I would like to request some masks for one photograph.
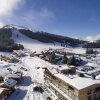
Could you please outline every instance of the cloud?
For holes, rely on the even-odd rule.
[[[47,23],[53,22],[51,21],[55,19],[55,14],[50,10],[46,8],[43,9],[35,10],[33,10],[33,9],[25,13],[24,18],[28,23],[32,23],[36,26],[35,27],[39,26],[44,25]]]
[[[92,42],[100,39],[100,34],[99,34],[95,36],[88,36],[87,35],[86,40]]]
[[[34,7],[30,7],[26,5],[28,5],[27,3],[30,1],[26,0],[0,0],[0,28],[2,25],[9,24],[15,24],[19,25],[17,24],[22,25],[22,24],[24,25],[32,28],[33,27],[37,28],[41,28],[42,26],[47,25],[50,23],[52,23],[55,18],[55,16],[54,12],[49,9],[46,8],[34,9]],[[24,8],[25,7],[28,7],[27,10],[23,9],[22,5],[25,4]],[[22,13],[16,13],[16,9],[17,10],[20,12]]]
[[[23,0],[0,0],[0,26],[4,25],[3,24],[3,21],[1,20],[4,20],[9,17],[12,17],[14,15],[14,11],[20,7],[20,3],[21,5]],[[26,0],[24,0],[24,1],[25,1]]]

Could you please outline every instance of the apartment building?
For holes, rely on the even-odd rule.
[[[44,72],[45,82],[45,86],[53,92],[59,99],[56,100],[100,100],[100,80],[97,80],[90,77],[89,75],[79,76],[76,71],[74,67],[70,66],[72,67],[61,67],[60,65],[60,68],[56,68],[52,67],[50,68],[46,68]]]

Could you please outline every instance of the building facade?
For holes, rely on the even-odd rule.
[[[77,87],[77,85],[74,85],[74,86],[68,82],[64,81],[67,79],[62,78],[57,76],[58,73],[53,73],[53,71],[48,69],[47,67],[44,72],[45,82],[45,86],[51,90],[59,99],[60,100],[100,100],[100,83],[96,83],[92,85],[80,88]],[[85,83],[81,84],[82,85]],[[73,81],[74,83],[74,80]]]

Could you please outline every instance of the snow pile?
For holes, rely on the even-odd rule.
[[[100,73],[97,77],[96,75],[96,79],[100,80]]]

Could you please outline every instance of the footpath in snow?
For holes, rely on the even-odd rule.
[[[42,84],[44,82],[43,78],[44,80],[43,73],[44,69],[42,69],[43,67],[50,66],[50,63],[47,62],[37,57],[32,57],[34,58],[30,57],[26,57],[22,59],[22,65],[26,65],[24,66],[27,67],[29,70],[25,76],[24,76],[22,81],[21,84],[20,84],[16,87],[18,88],[16,92],[11,95],[8,99],[9,100],[43,100],[42,95],[43,94],[36,92],[38,93],[34,92],[33,91],[33,84],[36,82]],[[40,67],[38,70],[37,67]]]

